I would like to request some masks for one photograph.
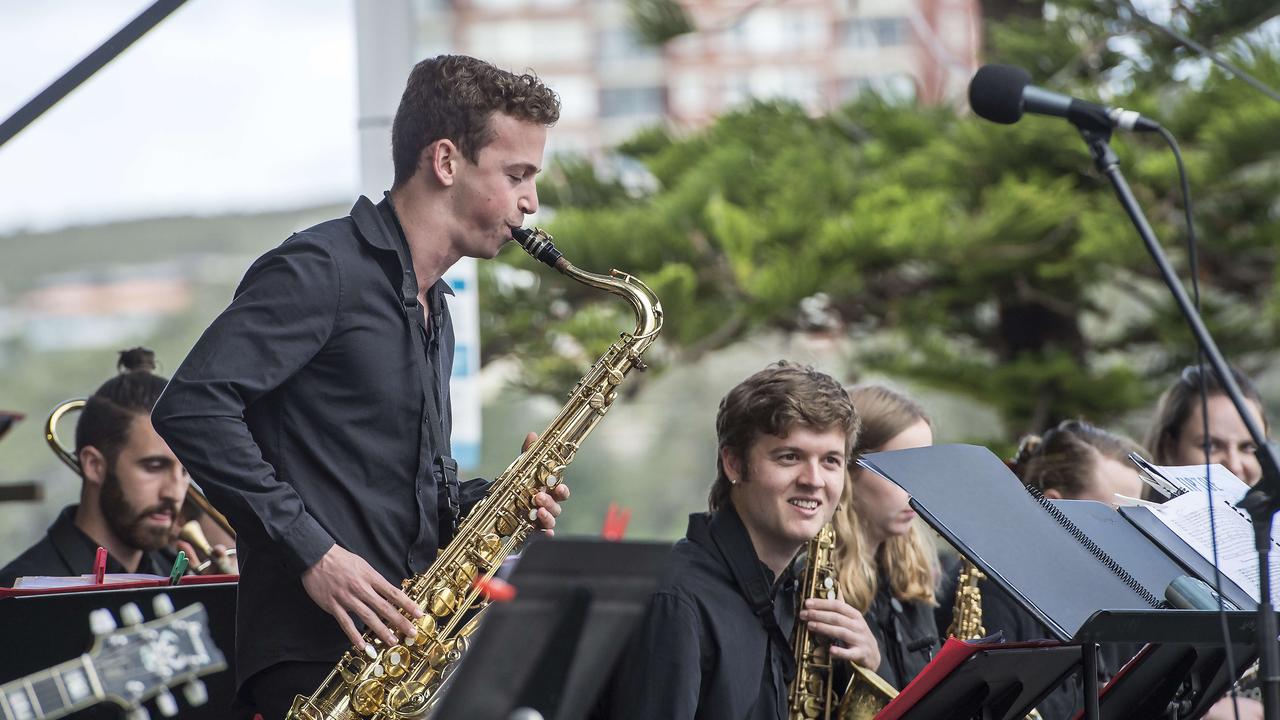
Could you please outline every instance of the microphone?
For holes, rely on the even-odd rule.
[[[1159,124],[1132,111],[1104,106],[1031,85],[1029,73],[1022,68],[1000,65],[986,65],[979,69],[971,81],[968,93],[970,106],[977,115],[993,122],[1004,124],[1015,124],[1025,112],[1066,118],[1082,130],[1108,131],[1114,129],[1144,132],[1155,132],[1160,130]]]

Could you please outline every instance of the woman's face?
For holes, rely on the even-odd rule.
[[[1261,469],[1254,454],[1255,446],[1247,428],[1228,397],[1222,394],[1209,396],[1207,403],[1208,408],[1210,463],[1221,464],[1251,487],[1261,478]],[[1197,400],[1184,424],[1179,430],[1172,460],[1176,465],[1192,465],[1205,463],[1204,446],[1205,435],[1201,403]],[[1250,400],[1246,404],[1258,427],[1263,427],[1261,411],[1257,404]]]
[[[858,468],[850,473],[850,502],[860,517],[869,541],[877,546],[891,537],[904,535],[909,532],[916,513],[909,507],[909,495],[897,485],[869,470]],[[877,452],[930,446],[933,441],[931,427],[923,420],[919,420],[881,446],[869,452]]]

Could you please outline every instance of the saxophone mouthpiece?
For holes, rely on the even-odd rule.
[[[529,255],[553,268],[560,270],[560,262],[564,257],[553,243],[553,238],[544,231],[538,228],[525,228],[521,227],[512,229],[511,233],[513,238]]]

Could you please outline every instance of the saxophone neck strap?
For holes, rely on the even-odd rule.
[[[752,545],[746,529],[733,506],[729,504],[713,514],[707,525],[708,535],[716,548],[738,587],[768,635],[782,661],[784,679],[789,684],[795,676],[796,666],[789,639],[777,621],[773,596],[773,587],[769,581]]]

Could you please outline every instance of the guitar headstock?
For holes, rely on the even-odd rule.
[[[176,701],[168,689],[187,682],[186,695],[189,704],[200,705],[208,698],[203,685],[197,678],[225,669],[225,657],[215,644],[208,628],[208,616],[203,604],[194,604],[174,613],[166,595],[157,597],[157,619],[141,625],[141,613],[136,605],[127,605],[120,611],[126,627],[115,629],[115,621],[105,609],[91,614],[91,624],[98,639],[85,658],[99,686],[101,700],[113,702],[125,708],[133,708],[157,695],[157,706],[166,717],[178,714]]]

